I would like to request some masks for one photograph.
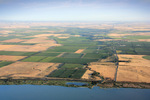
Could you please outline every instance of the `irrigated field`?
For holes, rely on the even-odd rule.
[[[50,77],[54,77],[67,78],[77,78],[77,79],[82,77],[86,70],[87,69],[72,69],[68,68],[70,69],[59,69],[55,71],[49,75],[47,76]]]

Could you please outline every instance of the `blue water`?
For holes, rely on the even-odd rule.
[[[88,85],[88,83],[76,82],[68,82],[65,84],[70,85],[74,85],[79,86]]]
[[[150,89],[139,89],[125,88],[115,89],[117,88],[109,89],[102,89],[98,87],[95,87],[91,89],[87,88],[80,88],[68,87],[56,86],[38,85],[0,85],[0,100],[150,100]]]

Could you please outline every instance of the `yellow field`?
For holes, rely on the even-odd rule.
[[[138,82],[145,82],[149,83],[150,81],[150,61],[143,58],[141,58],[145,55],[123,55],[119,54],[119,56],[118,54],[119,60],[129,61],[131,62],[119,62],[119,65],[117,77],[117,81],[123,81]]]
[[[49,36],[62,37],[69,36],[69,34],[38,34],[40,35],[35,35],[31,37],[38,37],[36,38],[41,37],[45,37]]]
[[[60,65],[59,63],[49,63],[33,62],[15,62],[17,63],[13,63],[11,64],[0,68],[0,77],[9,77],[7,76],[12,77],[45,77],[43,76],[47,75],[54,70],[58,68],[56,67]]]
[[[0,61],[15,61],[25,58],[27,56],[16,56],[4,55],[0,55]]]
[[[105,79],[109,79],[114,80],[115,73],[116,71],[116,67],[114,63],[108,62],[96,62],[98,63],[94,62],[93,63],[89,63],[91,64],[87,67],[92,68],[90,69],[100,73],[100,75],[104,77]]]
[[[0,33],[4,34],[13,33],[15,31],[5,30],[0,30]]]
[[[94,71],[87,70],[82,77],[82,79],[91,79],[91,75],[93,72]]]
[[[84,49],[80,49],[75,52],[76,53],[81,53],[85,50]]]
[[[150,39],[138,39],[138,41],[145,42],[150,42]]]
[[[4,51],[12,47],[16,46],[18,45],[0,45],[0,50],[3,50]]]
[[[50,47],[55,46],[61,46],[61,45],[56,43],[56,41],[48,39],[47,37],[39,37],[41,38],[36,38],[27,40],[23,40],[25,41],[21,43],[38,43],[34,45],[0,45],[0,50],[5,51],[19,51],[30,52],[34,51],[33,52],[43,51],[46,50]],[[12,41],[10,42],[14,41],[12,42],[18,41],[22,41],[20,40],[16,40],[12,39],[14,40],[10,39],[12,40],[7,40],[4,42],[9,42]]]

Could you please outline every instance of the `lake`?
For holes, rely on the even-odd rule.
[[[80,88],[70,87],[57,86],[39,85],[0,85],[0,100],[150,100],[150,89],[143,89],[125,88],[106,88],[106,89],[98,87],[93,87],[92,89],[88,88],[78,87]]]

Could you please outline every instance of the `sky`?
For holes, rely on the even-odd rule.
[[[3,21],[150,21],[150,0],[0,0],[0,20]]]

